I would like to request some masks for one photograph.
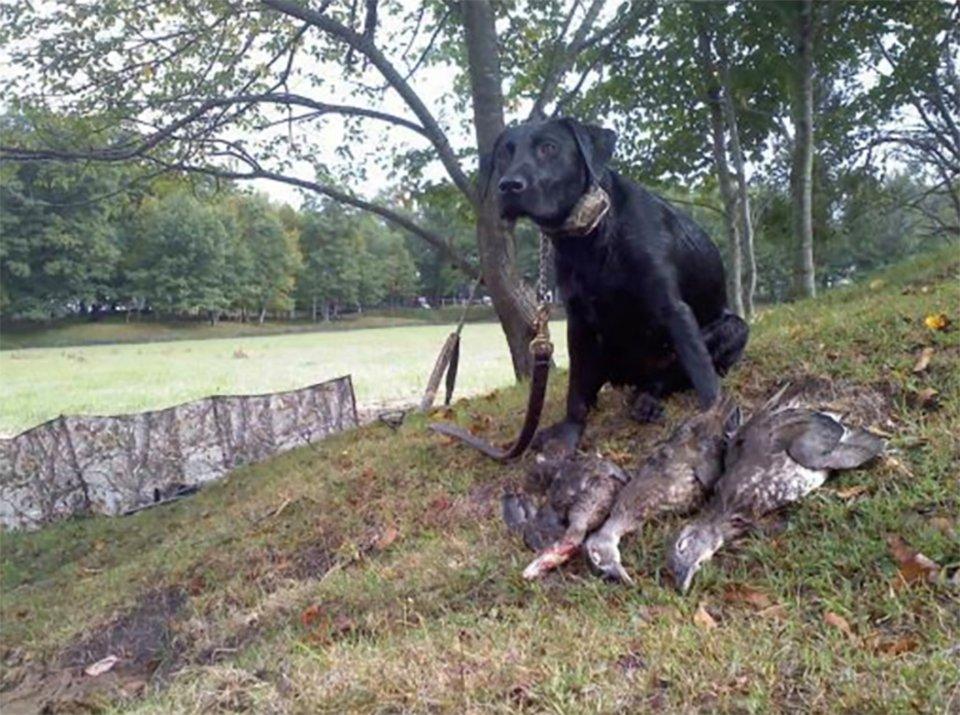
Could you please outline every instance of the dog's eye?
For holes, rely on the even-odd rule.
[[[557,146],[555,143],[548,141],[544,141],[537,145],[537,153],[540,158],[546,158],[554,155],[557,150]]]

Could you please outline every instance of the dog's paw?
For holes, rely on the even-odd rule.
[[[533,449],[543,454],[552,461],[561,461],[574,454],[583,431],[583,425],[568,421],[561,421],[547,428],[538,431],[531,444]]]
[[[661,422],[664,416],[664,408],[662,402],[658,399],[647,393],[640,393],[635,400],[630,411],[631,418],[640,423],[644,424]]]

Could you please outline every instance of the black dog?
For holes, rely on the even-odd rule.
[[[749,330],[745,322],[726,309],[724,272],[718,249],[692,219],[642,187],[607,168],[617,136],[614,132],[566,118],[522,125],[505,130],[498,139],[486,170],[488,188],[494,173],[500,177],[497,185],[503,218],[529,217],[551,238],[555,249],[557,282],[567,310],[570,366],[566,419],[538,434],[538,444],[557,438],[568,448],[574,449],[583,431],[587,413],[605,382],[636,386],[637,395],[632,414],[641,421],[656,420],[663,411],[658,398],[693,385],[704,409],[714,402],[719,392],[719,379],[742,354]]]

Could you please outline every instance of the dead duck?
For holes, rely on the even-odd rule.
[[[681,423],[667,439],[660,443],[635,473],[630,481],[620,492],[603,526],[586,540],[586,552],[592,566],[607,579],[632,583],[632,579],[622,566],[619,543],[623,536],[638,530],[645,522],[658,515],[689,512],[701,504],[720,475],[726,437],[739,427],[740,412],[732,398],[726,397],[717,400],[713,407]]]
[[[540,547],[538,556],[523,571],[524,579],[538,578],[567,561],[579,550],[587,534],[605,521],[617,495],[629,480],[628,474],[614,463],[597,456],[573,458],[563,462],[548,490],[547,502],[556,512],[565,516],[566,527],[561,536],[552,540],[546,548]]]
[[[675,584],[682,593],[687,591],[695,574],[723,544],[749,530],[758,518],[799,500],[822,485],[832,470],[854,469],[882,453],[884,441],[864,430],[847,428],[835,415],[802,406],[799,397],[782,399],[787,388],[783,388],[751,417],[736,433],[727,449],[723,473],[702,516],[684,527],[668,547],[667,563]]]

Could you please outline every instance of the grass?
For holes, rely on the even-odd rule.
[[[729,712],[954,712],[960,705],[960,594],[947,583],[903,585],[883,537],[894,532],[943,566],[960,563],[960,468],[960,385],[957,307],[960,302],[957,257],[943,252],[884,273],[874,281],[762,314],[743,363],[727,379],[728,386],[750,404],[787,379],[825,378],[883,396],[890,421],[892,456],[867,470],[844,473],[793,511],[768,536],[748,538],[710,564],[684,599],[660,582],[664,542],[679,520],[652,525],[625,545],[625,563],[638,578],[638,588],[607,586],[576,564],[538,584],[524,583],[519,572],[531,555],[504,531],[497,514],[502,486],[520,481],[524,463],[504,467],[425,432],[425,417],[410,418],[397,434],[376,424],[238,471],[194,497],[124,519],[71,520],[38,533],[4,535],[2,552],[2,628],[7,706],[51,697],[98,703],[127,712],[630,712],[653,710]],[[631,462],[666,429],[629,423],[616,392],[606,391],[588,429],[589,445]],[[505,440],[519,421],[525,394],[512,387],[487,398],[459,402],[451,415]],[[56,666],[91,662],[113,651],[126,658],[101,679],[65,676]],[[172,602],[164,626],[144,627],[149,604]],[[948,313],[954,329],[937,333],[923,326],[924,315]],[[670,400],[667,421],[673,423],[694,408],[691,397]],[[564,379],[553,379],[548,418],[560,414]],[[922,347],[935,349],[927,370],[912,372]],[[762,593],[768,604],[751,604],[735,596],[747,589]],[[703,605],[717,624],[707,629],[694,616]],[[841,496],[854,485],[866,488],[858,497]]]
[[[62,414],[116,414],[161,408],[212,394],[249,394],[297,388],[348,373],[352,375],[358,402],[362,408],[418,401],[451,325],[414,326],[343,331],[61,348],[35,348],[0,352],[0,433],[10,435]],[[513,379],[506,342],[497,323],[475,323],[464,327],[457,395],[479,394],[509,384]],[[565,331],[560,321],[553,323],[559,364],[565,364]]]

